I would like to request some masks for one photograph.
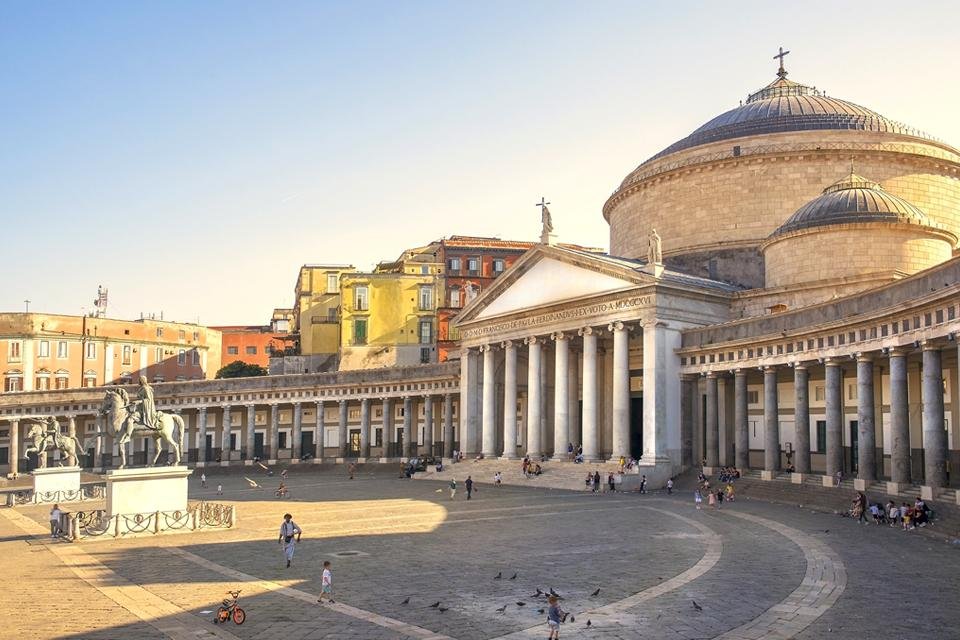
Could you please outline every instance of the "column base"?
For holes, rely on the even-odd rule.
[[[503,461],[510,461],[519,460],[520,458],[519,456],[515,456],[503,455],[495,459]]]
[[[365,457],[358,457],[356,461],[357,464],[363,464],[367,462],[367,458]]]
[[[708,466],[704,466],[702,469],[704,476],[709,476],[713,475],[716,471],[716,467]]]
[[[275,465],[279,462],[278,461],[277,459],[270,459],[266,461],[267,466],[268,465]]]
[[[791,483],[796,484],[803,485],[806,475],[807,474],[798,473],[791,473]]]
[[[853,480],[854,488],[857,491],[866,491],[868,482],[863,479],[857,478]]]
[[[886,484],[886,492],[890,495],[898,495],[909,485],[901,483],[889,481]]]
[[[195,468],[203,468],[205,467],[207,463],[202,461],[199,461],[195,463]],[[12,477],[10,476],[8,475],[8,477]]]
[[[230,461],[221,461],[219,464],[220,467],[228,467],[230,463],[228,462]]]
[[[290,463],[291,464],[299,464],[301,460],[299,459],[301,458],[291,458]]]
[[[766,481],[772,481],[776,479],[777,473],[776,471],[762,470],[760,473],[761,480]]]
[[[935,499],[938,488],[930,486],[922,485],[920,488],[920,498],[926,501],[931,501]]]
[[[322,464],[323,462],[323,458],[321,457],[316,457],[311,460],[311,464]]]
[[[672,464],[672,459],[668,456],[662,454],[658,456],[644,454],[638,462],[638,466],[653,466],[667,464]]]
[[[343,457],[336,457],[335,460],[336,464],[342,464],[344,463],[346,459]]]
[[[244,466],[252,466],[253,464],[253,460],[248,459],[243,462]]]
[[[826,475],[821,476],[822,482],[822,486],[827,488],[831,488],[836,487],[836,481],[834,476]]]

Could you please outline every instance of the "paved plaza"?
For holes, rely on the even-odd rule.
[[[956,638],[960,620],[955,600],[960,589],[960,549],[928,535],[878,527],[804,509],[748,501],[727,504],[719,511],[696,511],[688,495],[595,495],[537,488],[482,485],[469,503],[461,486],[454,502],[440,482],[398,480],[385,471],[361,474],[352,481],[338,471],[291,473],[292,498],[282,501],[273,497],[278,478],[255,477],[266,489],[252,489],[241,475],[209,476],[207,490],[191,477],[191,498],[216,500],[215,486],[222,481],[225,500],[239,504],[239,526],[233,530],[68,544],[51,541],[45,533],[46,507],[0,510],[0,545],[8,586],[0,613],[0,638],[195,638],[520,639],[546,637],[545,599],[534,594],[552,589],[563,596],[562,606],[577,618],[563,626],[562,638],[863,638]],[[291,568],[286,570],[276,535],[282,515],[288,509],[305,532]],[[229,588],[240,588],[247,619],[244,625],[213,625],[211,612]],[[322,561],[333,561],[335,605],[317,605]]]

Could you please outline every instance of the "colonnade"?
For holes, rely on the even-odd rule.
[[[792,462],[797,474],[811,474],[811,456],[810,369],[822,366],[825,432],[824,475],[831,478],[844,470],[844,367],[854,369],[856,392],[856,459],[856,479],[864,486],[882,479],[884,454],[890,457],[889,481],[901,486],[916,484],[935,489],[947,486],[948,443],[946,426],[942,350],[952,342],[928,341],[921,344],[810,361],[798,361],[788,365],[762,367],[762,422],[763,470],[768,477],[781,471],[780,422],[782,407],[778,394],[778,373],[792,370],[794,432],[792,436]],[[752,369],[738,368],[727,371],[711,371],[705,374],[704,459],[707,467],[733,464],[743,469],[750,468],[748,390],[748,378]],[[719,445],[721,431],[718,380],[733,377],[733,461]],[[917,404],[917,390],[922,409],[920,429],[914,429],[914,449],[922,449],[922,465],[911,465],[911,429],[910,406]],[[908,360],[911,356],[921,370],[919,389],[911,389],[908,380]],[[889,450],[885,449],[882,438],[878,447],[878,433],[883,436],[883,406],[889,407]],[[682,392],[686,404],[697,388],[695,376],[684,376]],[[883,399],[875,371],[880,367],[888,372],[888,397]],[[693,420],[693,413],[687,410],[684,420]]]

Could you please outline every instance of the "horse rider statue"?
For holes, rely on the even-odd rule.
[[[127,422],[125,429],[128,435],[132,435],[136,424],[140,424],[144,428],[155,431],[160,428],[157,422],[157,412],[155,403],[153,390],[146,377],[141,376],[139,382],[139,388],[136,400],[130,402],[126,407],[130,414],[130,418]]]
[[[62,454],[61,459],[67,459],[67,466],[77,466],[79,461],[79,455],[83,448],[78,438],[74,436],[61,434],[58,420],[53,416],[38,417],[26,435],[27,439],[33,441],[25,448],[24,457],[33,452],[37,454],[37,466],[42,469],[47,467],[47,450],[59,450]]]

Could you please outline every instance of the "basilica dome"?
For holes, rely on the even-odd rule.
[[[960,234],[960,151],[919,130],[849,100],[827,95],[813,85],[790,80],[782,66],[773,81],[748,95],[741,104],[718,115],[639,165],[625,178],[603,207],[603,215],[609,224],[611,254],[643,260],[651,230],[656,229],[662,239],[664,261],[668,267],[753,289],[766,288],[763,243],[805,205],[812,207],[802,216],[815,218],[813,209],[847,198],[867,196],[861,192],[833,196],[814,204],[825,187],[847,173],[853,157],[859,172],[883,184],[883,189],[868,189],[882,213],[911,216],[922,211],[928,221],[955,235]]]

